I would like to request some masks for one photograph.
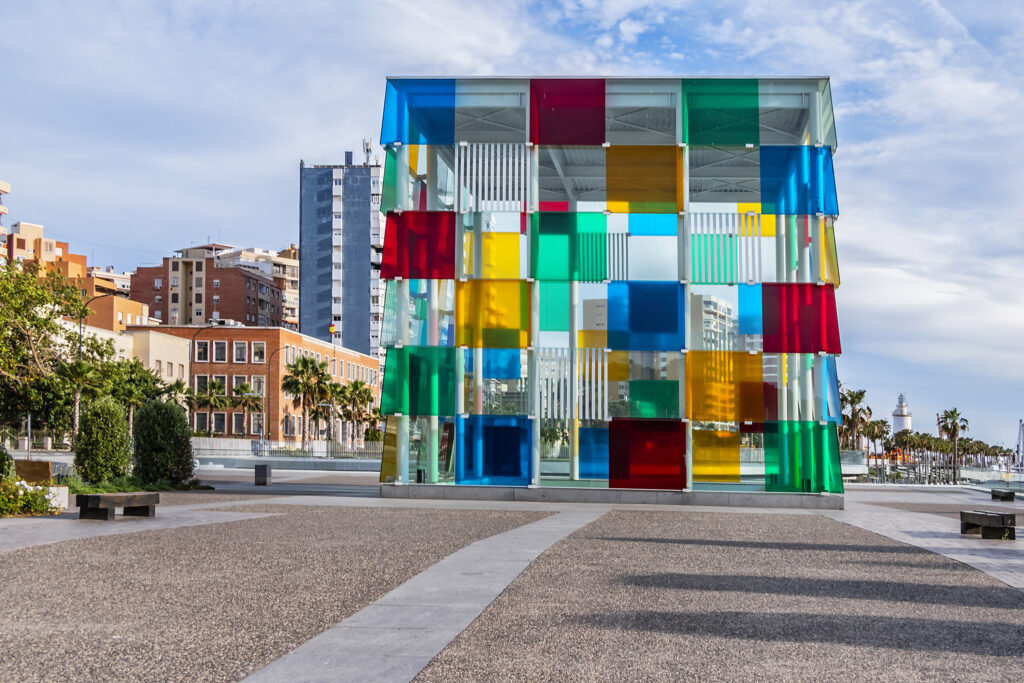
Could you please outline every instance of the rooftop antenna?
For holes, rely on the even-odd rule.
[[[372,150],[370,140],[363,138],[363,149],[365,157],[364,165],[369,165]]]

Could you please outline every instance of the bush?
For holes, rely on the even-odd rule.
[[[16,472],[13,458],[9,455],[3,445],[0,443],[0,482],[15,479],[16,477]]]
[[[104,396],[90,403],[83,412],[80,421],[79,433],[75,443],[74,465],[77,472],[84,480],[94,483],[126,476],[131,464],[128,427],[125,412],[121,405],[109,396]]]
[[[165,480],[179,487],[193,477],[194,465],[191,443],[191,431],[183,408],[176,403],[151,400],[136,411],[133,432],[135,443],[135,476],[143,482],[149,483]]]
[[[50,511],[50,503],[47,497],[48,488],[28,486],[23,482],[7,479],[0,482],[0,518],[20,514],[44,514]]]

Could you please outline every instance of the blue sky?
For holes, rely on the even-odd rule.
[[[0,8],[0,177],[13,183],[8,221],[35,221],[96,264],[128,269],[207,238],[277,249],[297,240],[298,162],[338,162],[364,138],[378,139],[385,75],[589,74],[634,75],[831,75],[840,147],[835,160],[842,215],[836,227],[843,284],[838,291],[844,350],[838,369],[845,385],[865,388],[877,416],[888,416],[900,391],[908,394],[917,429],[934,431],[934,413],[955,405],[970,419],[972,436],[1012,447],[1018,418],[1024,416],[1024,170],[1024,4],[1011,2],[863,1],[828,3],[814,0],[693,2],[590,1],[536,2],[451,1],[347,3],[323,2],[55,2],[13,0]]]

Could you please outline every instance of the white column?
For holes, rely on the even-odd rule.
[[[569,395],[568,399],[570,447],[569,478],[574,481],[579,479],[579,445],[578,441],[579,393],[579,374],[578,370],[579,360],[578,338],[579,330],[577,302],[580,284],[576,281],[571,281],[569,291],[569,314],[570,320],[569,359]]]
[[[531,486],[540,486],[541,482],[540,471],[540,433],[541,429],[540,408],[539,357],[539,322],[540,286],[539,281],[534,280],[530,284],[531,307],[530,311],[530,339],[531,346],[528,351],[528,380],[529,408],[528,413],[532,423],[531,446],[531,467],[532,473]]]
[[[429,419],[429,425],[427,449],[427,464],[425,476],[425,483],[438,483],[439,429],[439,417],[433,414]],[[427,342],[429,346],[436,347],[438,343],[438,289],[439,281],[433,280],[427,280],[426,285],[428,289]],[[448,378],[437,378],[437,381],[448,381]],[[439,393],[441,387],[437,387]]]
[[[408,483],[410,417],[404,414],[398,417],[397,452],[397,462],[396,483],[401,484]],[[409,339],[409,281],[404,279],[396,279],[396,306],[398,333],[398,338],[401,345],[405,346]]]
[[[415,173],[415,169],[409,168],[410,157],[408,145],[399,145],[397,149],[398,166],[396,170],[397,194],[396,198],[397,208],[401,210],[410,210],[413,208],[412,199],[412,177]]]
[[[788,278],[787,247],[788,243],[785,217],[781,215],[775,215],[776,233],[775,241],[776,251],[776,283],[785,283]],[[787,364],[787,354],[779,354],[778,369],[779,373],[778,384],[778,419],[783,421],[789,419],[787,377],[790,370]]]
[[[426,190],[427,194],[426,205],[427,210],[434,211],[439,210],[437,167],[437,145],[421,146],[426,154],[427,173],[426,184]]]
[[[686,351],[693,347],[692,339],[690,283],[692,278],[691,233],[691,218],[689,189],[690,173],[689,168],[690,150],[687,144],[682,150],[683,162],[683,214],[677,220],[677,246],[679,278],[683,285],[681,294],[684,298],[684,339],[685,349],[678,360],[680,417],[686,421],[686,438],[684,456],[685,480],[685,490],[693,489],[693,469],[692,424],[687,417],[686,384]],[[683,108],[687,105],[681,96],[677,118],[677,141],[681,141],[683,136]]]

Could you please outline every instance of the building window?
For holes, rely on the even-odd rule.
[[[227,383],[227,375],[212,375],[212,381],[218,384],[218,396],[226,396],[228,392]]]
[[[209,341],[195,341],[195,362],[209,362]]]
[[[174,363],[171,361],[166,361],[166,374],[168,378],[173,378],[174,373]]]
[[[203,303],[202,293],[197,293],[193,296],[195,296],[195,304],[199,304]]]
[[[117,321],[120,325],[124,322],[123,317],[123,312],[118,310],[117,315]]]
[[[195,432],[206,432],[208,424],[208,414],[205,412],[197,412],[194,414],[195,422]]]
[[[236,435],[246,435],[245,426],[245,415],[242,413],[234,413],[232,416],[232,433]]]
[[[263,417],[261,413],[254,413],[250,415],[250,423],[251,431],[250,433],[262,436],[262,419]]]
[[[200,261],[195,263],[195,271],[198,272],[202,272],[203,268],[203,263]]]
[[[163,282],[162,278],[155,278],[153,282],[153,289],[158,290],[162,289],[163,283]]]
[[[203,281],[201,276],[197,276],[196,278],[195,276],[195,287],[201,288],[203,285]]]
[[[178,272],[179,270],[179,262],[174,260],[171,264],[171,271],[174,272]]]
[[[201,319],[202,319],[203,312],[201,308],[196,308],[198,309],[195,309],[194,317]]]
[[[263,375],[252,375],[250,382],[252,392],[260,396],[265,396],[265,379]]]
[[[248,382],[248,377],[245,375],[234,375],[232,379],[232,394],[236,396],[236,391],[239,385],[244,384]]]
[[[158,309],[154,311],[154,317],[159,320],[162,320],[162,310]]]
[[[212,300],[215,305],[220,303],[220,299],[219,295],[213,295]]]
[[[214,341],[213,344],[214,354],[213,358],[214,362],[222,363],[227,362],[227,341]]]
[[[252,363],[265,363],[265,342],[254,342],[252,344]]]
[[[212,281],[212,285],[215,289],[220,287],[220,280],[218,279],[213,279]]]
[[[213,433],[220,434],[225,433],[226,417],[226,413],[213,413]]]
[[[336,359],[332,358],[331,361],[330,369],[330,373],[332,376],[336,374]]]
[[[286,364],[291,362],[290,356],[290,352],[291,348],[290,345],[285,344],[283,350],[284,361]]]
[[[170,303],[175,304],[179,303],[179,297],[178,293],[172,293],[171,296]]]
[[[177,287],[179,283],[179,281],[177,277],[172,277],[171,280],[171,286],[173,287]]]
[[[162,295],[155,295],[154,297],[154,301],[155,303],[159,303],[162,302]]]
[[[155,363],[155,372],[157,373],[161,373],[162,371],[162,363],[160,360],[156,360]]]
[[[243,341],[235,341],[233,344],[233,363],[247,363],[247,342]]]
[[[208,389],[209,379],[207,375],[196,375],[194,379],[195,386],[194,390],[197,395],[206,393],[207,389]]]

